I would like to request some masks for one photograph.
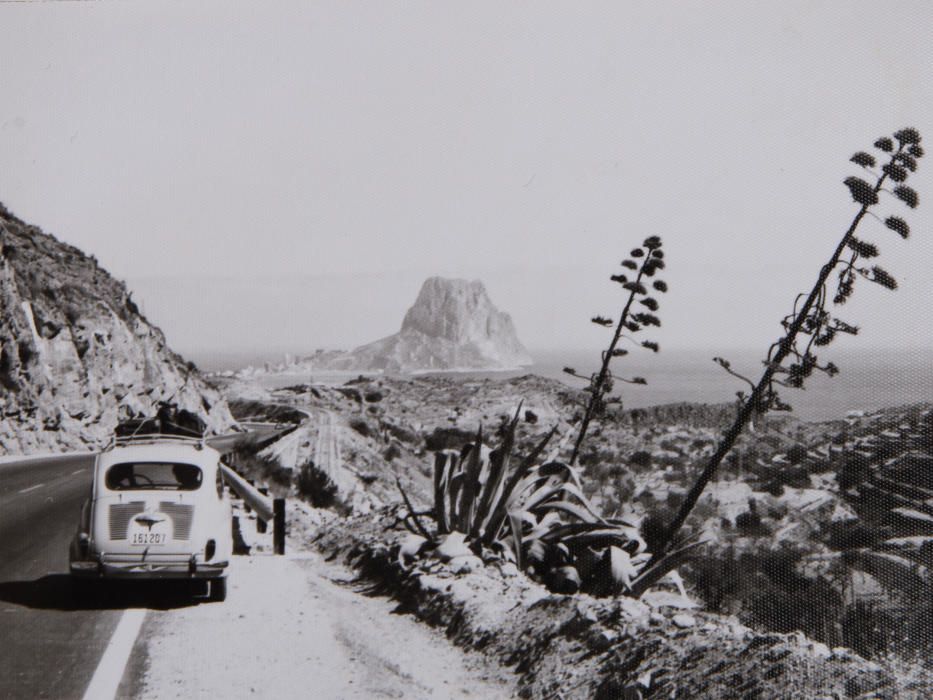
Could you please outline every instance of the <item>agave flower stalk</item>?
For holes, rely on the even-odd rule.
[[[600,369],[589,377],[589,385],[586,390],[590,394],[569,461],[570,466],[575,465],[592,419],[605,408],[605,397],[612,389],[615,381],[633,384],[647,384],[642,377],[624,378],[613,375],[610,368],[613,358],[624,356],[628,351],[618,346],[623,339],[635,340],[626,331],[633,334],[648,326],[660,326],[660,321],[654,313],[660,308],[657,300],[650,295],[646,285],[649,278],[665,267],[661,238],[652,235],[643,242],[642,247],[633,249],[629,257],[621,263],[622,267],[635,272],[635,278],[630,280],[625,274],[612,275],[611,280],[621,285],[628,293],[625,304],[616,324],[604,316],[597,316],[591,319],[593,323],[606,327],[615,326],[614,333],[606,350],[602,352]],[[652,287],[658,293],[667,292],[667,286],[663,280],[654,280]],[[640,345],[655,352],[659,351],[659,345],[651,341],[643,341]],[[565,367],[563,372],[579,378],[585,378],[569,367]],[[633,306],[637,300],[646,311],[634,311]]]
[[[908,128],[894,133],[894,140],[884,136],[873,144],[882,152],[892,154],[879,173],[874,172],[875,158],[864,152],[856,153],[850,160],[875,175],[874,185],[854,176],[844,181],[854,201],[861,205],[827,263],[823,266],[809,294],[798,296],[793,313],[782,319],[785,335],[770,347],[762,375],[756,383],[732,371],[728,362],[719,357],[714,359],[729,373],[742,378],[751,388],[749,396],[739,393],[741,405],[731,426],[727,429],[699,477],[687,494],[678,512],[668,527],[662,545],[654,554],[655,559],[662,556],[690,514],[703,492],[750,419],[769,410],[789,410],[789,406],[781,401],[775,386],[802,388],[805,380],[817,369],[833,376],[838,370],[832,363],[819,364],[814,348],[827,345],[840,333],[856,334],[858,329],[832,316],[827,309],[827,283],[832,273],[837,272],[837,290],[832,300],[835,305],[843,304],[851,296],[855,280],[860,277],[890,289],[896,289],[896,282],[886,271],[876,265],[869,267],[860,265],[860,261],[878,256],[877,247],[856,238],[854,234],[864,218],[879,201],[881,192],[891,194],[912,209],[919,203],[916,192],[903,184],[923,153],[918,132]],[[903,219],[890,215],[883,223],[905,239],[909,234],[909,227]],[[889,191],[884,187],[888,179],[897,184]],[[783,365],[789,357],[791,365]]]

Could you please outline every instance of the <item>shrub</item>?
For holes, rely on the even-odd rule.
[[[358,403],[362,403],[363,399],[363,395],[358,388],[351,386],[340,386],[335,389],[342,395]]]
[[[736,516],[735,523],[736,528],[744,535],[749,536],[759,536],[767,533],[767,531],[763,526],[761,518],[759,514],[749,511],[745,511]]]
[[[795,444],[787,451],[786,456],[792,465],[796,465],[806,459],[808,452],[807,448],[802,445]]]
[[[32,345],[28,341],[20,340],[17,345],[20,365],[27,365],[35,355]]]
[[[652,457],[649,451],[640,450],[633,453],[629,458],[629,463],[637,467],[648,468],[652,466]]]
[[[436,427],[433,432],[425,437],[425,446],[427,450],[436,452],[437,451],[452,449],[460,450],[473,439],[475,433],[455,427]]]
[[[405,444],[412,445],[420,443],[421,439],[417,433],[403,426],[384,420],[380,424],[381,428],[391,436]]]
[[[858,520],[830,522],[827,529],[827,544],[832,548],[838,550],[872,547],[882,539],[879,533]]]
[[[351,513],[352,509],[340,499],[337,486],[324,471],[321,470],[310,460],[300,468],[297,484],[298,491],[304,497],[315,507],[333,509],[342,514],[347,515]]]
[[[356,432],[365,437],[373,437],[374,434],[371,426],[365,419],[354,417],[349,420],[349,426]]]
[[[867,479],[871,471],[870,461],[865,456],[858,454],[854,454],[849,456],[836,473],[838,486],[840,490],[844,491],[857,486]]]

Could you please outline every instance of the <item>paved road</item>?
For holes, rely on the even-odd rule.
[[[115,610],[77,609],[71,598],[67,575],[68,545],[77,525],[80,508],[90,489],[93,456],[52,458],[0,465],[0,698],[66,698],[82,696],[121,613]]]
[[[330,478],[332,482],[340,488],[345,487],[343,469],[343,463],[340,445],[339,434],[339,429],[336,416],[332,411],[323,411],[318,414],[318,424],[316,440],[314,445],[313,460],[316,467]]]
[[[394,615],[391,601],[360,596],[332,582],[326,565],[315,555],[271,556],[267,541],[258,556],[235,558],[231,565],[231,590],[225,604],[193,598],[189,589],[168,589],[165,582],[104,588],[104,596],[74,600],[67,573],[67,549],[91,481],[92,456],[0,464],[0,698],[97,698],[258,697],[296,698],[331,697],[354,700],[373,697],[464,698],[512,697],[512,677],[488,670],[479,657],[468,658],[445,642],[443,635],[404,616]],[[329,421],[320,452],[334,467],[340,464],[339,450],[331,444],[339,427]]]

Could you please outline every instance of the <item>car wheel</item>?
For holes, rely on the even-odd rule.
[[[209,599],[214,602],[222,602],[225,600],[227,591],[227,579],[224,577],[212,579],[210,582],[210,590]]]

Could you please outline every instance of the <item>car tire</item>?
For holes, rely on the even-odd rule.
[[[227,580],[225,577],[221,577],[210,580],[210,586],[209,599],[213,602],[222,602],[226,599],[227,589]]]

